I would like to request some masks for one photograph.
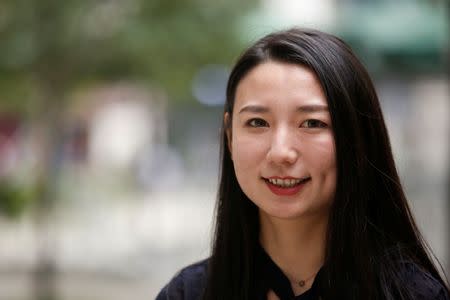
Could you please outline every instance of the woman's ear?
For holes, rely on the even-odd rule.
[[[224,127],[227,140],[227,146],[230,153],[230,157],[232,158],[232,133],[231,128],[232,126],[231,121],[232,123],[231,116],[228,112],[225,112],[224,117]]]

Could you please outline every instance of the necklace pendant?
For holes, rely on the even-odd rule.
[[[304,287],[305,285],[305,281],[304,280],[300,280],[298,283],[298,284],[300,287]]]

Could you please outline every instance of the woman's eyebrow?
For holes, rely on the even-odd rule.
[[[259,113],[265,113],[270,111],[268,107],[259,105],[247,105],[240,109],[239,114],[244,112]]]
[[[310,105],[305,105],[299,106],[296,110],[299,112],[309,112],[307,113],[314,112],[328,112],[328,106],[326,105],[312,104]]]
[[[328,106],[326,105],[311,104],[309,105],[302,105],[297,107],[295,111],[303,113],[320,112],[328,112]],[[259,113],[266,113],[270,111],[269,107],[258,105],[247,105],[240,109],[239,114],[244,112]]]

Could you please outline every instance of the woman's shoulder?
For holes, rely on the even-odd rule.
[[[446,300],[450,300],[448,290],[442,282],[441,282],[431,274],[416,264],[411,262],[403,262],[401,265],[400,272],[401,280],[405,286],[408,286],[408,290],[415,296],[415,299]]]
[[[170,281],[160,292],[156,298],[156,300],[197,300],[201,297],[206,281],[208,259],[205,259],[184,268],[176,274]]]

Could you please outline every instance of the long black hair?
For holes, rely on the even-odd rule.
[[[445,287],[445,282],[430,257],[429,250],[416,225],[410,210],[395,166],[388,135],[376,92],[368,73],[347,44],[335,36],[318,31],[294,28],[289,30],[272,33],[262,38],[244,52],[235,65],[229,77],[224,111],[232,117],[236,88],[249,71],[259,64],[269,61],[275,61],[306,66],[315,73],[326,96],[331,117],[336,149],[337,175],[335,197],[331,211],[327,236],[325,264],[321,278],[320,287],[322,299],[411,299],[413,293],[410,286],[404,282],[403,271],[408,263],[433,277]],[[226,132],[231,122],[224,121],[222,129],[220,183],[217,202],[215,232],[204,298],[208,300],[251,299],[254,287],[254,255],[259,236],[258,209],[245,195],[238,184],[227,143]]]

